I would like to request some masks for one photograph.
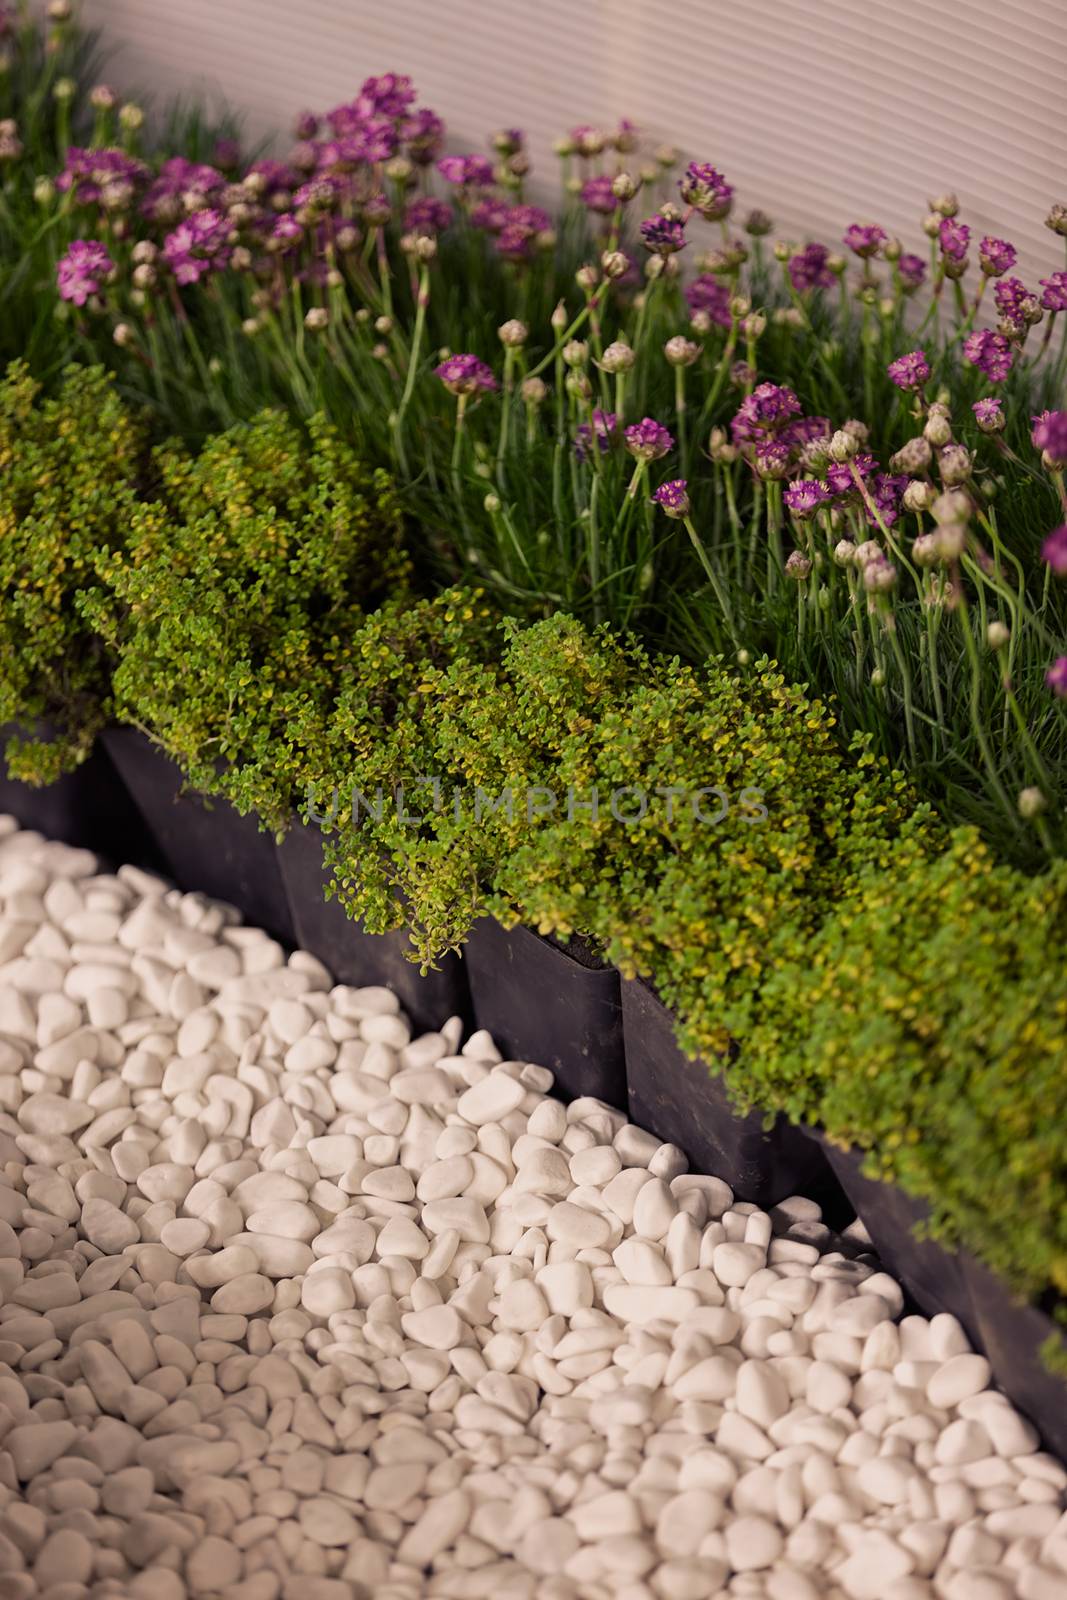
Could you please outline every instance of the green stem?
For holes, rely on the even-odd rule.
[[[725,593],[704,546],[698,535],[690,517],[686,516],[683,520],[689,537],[720,606],[729,633],[735,649],[739,648],[739,642],[734,626],[731,610]]]

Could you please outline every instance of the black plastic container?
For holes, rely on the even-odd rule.
[[[163,866],[150,834],[118,771],[99,741],[82,765],[48,785],[36,788],[8,776],[2,750],[12,735],[21,730],[12,724],[0,725],[0,813],[12,814],[21,825],[52,839],[97,852],[116,865],[128,863],[159,871]],[[48,729],[36,728],[36,735],[47,736]]]
[[[1067,1330],[1050,1316],[1050,1310],[1015,1299],[1003,1280],[969,1256],[965,1261],[965,1272],[977,1325],[977,1340],[990,1362],[997,1382],[1016,1406],[1034,1422],[1048,1447],[1062,1459],[1067,1459],[1067,1380],[1049,1371],[1040,1354],[1041,1346],[1054,1333],[1067,1343]]]
[[[676,1044],[674,1018],[648,984],[638,979],[622,983],[622,993],[629,1114],[630,1120],[683,1149],[694,1169],[726,1180],[739,1198],[765,1207],[793,1194],[802,1193],[819,1201],[833,1223],[841,1216],[840,1193],[821,1148],[802,1131],[779,1117],[769,1129],[758,1111],[741,1117],[733,1108],[722,1075],[703,1062],[687,1058]]]
[[[370,934],[333,899],[327,900],[323,894],[329,875],[323,863],[323,836],[320,828],[294,817],[292,826],[276,848],[289,903],[295,943],[324,961],[338,982],[355,986],[384,984],[396,992],[416,1031],[436,1030],[450,1016],[459,1014],[468,1025],[472,1014],[465,967],[462,958],[452,953],[442,958],[437,968],[425,974],[408,958],[412,943],[404,930],[381,935]]]
[[[261,927],[286,944],[295,942],[290,910],[273,837],[260,829],[255,817],[242,817],[227,801],[186,790],[180,768],[136,729],[116,726],[103,734],[105,747],[151,833],[166,872],[182,890],[197,890],[238,907],[247,923]]]
[[[558,1091],[566,1098],[590,1095],[624,1108],[627,1102],[619,974],[576,942],[569,950],[521,926],[507,930],[488,917],[475,923],[464,950],[476,1026],[489,1030],[506,1059],[533,1061],[554,1071]]]
[[[928,1218],[929,1206],[892,1183],[873,1178],[862,1171],[866,1153],[855,1147],[844,1149],[819,1136],[828,1159],[887,1270],[901,1281],[920,1310],[929,1316],[944,1310],[958,1317],[973,1341],[979,1342],[979,1327],[972,1301],[969,1281],[970,1257],[956,1253],[934,1240],[921,1237],[916,1231]]]

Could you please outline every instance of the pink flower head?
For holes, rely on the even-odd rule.
[[[979,259],[982,272],[991,277],[1001,277],[1014,266],[1017,258],[1016,248],[1010,242],[987,236],[981,239],[979,246]]]
[[[173,157],[164,162],[157,177],[149,187],[142,206],[143,214],[149,218],[164,223],[176,223],[187,209],[203,209],[214,195],[227,185],[225,176],[212,167],[190,161],[183,157]]]
[[[921,256],[910,253],[904,253],[898,259],[896,266],[905,294],[912,292],[921,286],[925,278],[926,272],[926,263]]]
[[[789,259],[788,268],[793,287],[800,293],[812,289],[832,288],[835,276],[826,265],[829,255],[828,247],[816,242],[811,242]]]
[[[1067,522],[1053,530],[1044,541],[1042,547],[1042,557],[1055,575],[1060,577],[1067,576]]]
[[[1022,307],[1023,303],[1029,296],[1029,292],[1021,280],[1015,277],[1001,279],[994,287],[994,299],[1001,316],[1021,325],[1025,322]]]
[[[692,281],[683,291],[691,313],[702,311],[707,313],[715,323],[725,328],[730,328],[732,320],[729,307],[731,297],[729,287],[711,274],[702,274]]]
[[[707,163],[691,162],[679,182],[679,188],[683,201],[708,221],[721,220],[729,214],[733,200],[733,188],[714,167]]]
[[[282,213],[275,220],[271,229],[271,238],[283,246],[291,246],[302,240],[304,233],[303,226],[292,213]]]
[[[165,238],[162,255],[179,285],[193,285],[211,272],[222,270],[228,262],[230,254],[229,242],[232,226],[228,218],[218,210],[206,208],[195,212]]]
[[[889,364],[887,370],[891,381],[900,389],[906,391],[920,391],[930,378],[930,367],[924,351],[920,348],[896,359]]]
[[[1067,271],[1060,271],[1053,274],[1050,278],[1039,280],[1044,291],[1041,301],[1043,308],[1051,312],[1067,311]]]
[[[586,179],[580,191],[580,199],[589,211],[602,215],[612,215],[619,203],[613,191],[613,180],[609,175],[603,174]]]
[[[829,497],[827,489],[818,479],[801,479],[788,484],[783,493],[784,503],[795,516],[801,519],[810,518]]]
[[[437,170],[448,182],[464,188],[485,187],[493,182],[493,168],[489,158],[476,154],[447,156],[437,161]]]
[[[473,226],[492,234],[499,234],[507,223],[511,209],[507,201],[493,197],[488,197],[475,203],[470,212],[470,221]]]
[[[801,414],[801,405],[792,389],[767,382],[759,385],[743,400],[731,423],[734,442],[738,444],[752,443],[758,445]]]
[[[400,124],[400,134],[407,155],[416,164],[424,167],[430,165],[436,157],[443,143],[445,130],[443,120],[429,108],[418,108]]]
[[[1067,655],[1058,657],[1052,666],[1047,672],[1045,681],[1050,689],[1057,695],[1063,698],[1067,698]]]
[[[682,250],[686,244],[683,221],[673,218],[669,218],[658,213],[640,223],[640,231],[645,247],[650,251],[666,257]]]
[[[993,382],[1003,381],[1011,370],[1014,360],[1014,351],[1003,335],[987,330],[976,330],[965,338],[963,348],[964,359],[970,364],[978,368]]]
[[[1050,410],[1032,418],[1032,441],[1034,448],[1042,452],[1054,468],[1061,469],[1067,466],[1067,411],[1054,411]]]
[[[656,489],[651,497],[653,502],[663,510],[667,516],[677,519],[685,518],[690,512],[690,501],[687,490],[687,480],[679,478],[665,482]]]
[[[875,224],[851,224],[843,236],[843,243],[857,255],[863,258],[874,257],[887,238],[885,230]]]
[[[862,453],[853,458],[851,464],[837,463],[831,462],[827,467],[825,476],[827,485],[832,493],[838,495],[848,495],[856,492],[856,485],[852,470],[853,467],[865,480],[876,469],[878,464],[874,456],[869,453]]]
[[[448,357],[435,368],[435,374],[452,394],[464,396],[496,390],[499,386],[490,368],[481,360],[472,354],[459,354]]]
[[[606,454],[616,436],[618,419],[614,412],[607,412],[598,408],[593,410],[591,424],[587,423],[580,425],[576,431],[575,450],[578,461],[586,461],[594,441],[601,455]]]
[[[973,403],[972,410],[979,428],[984,432],[995,433],[1002,431],[1005,425],[1001,399],[993,397],[986,397]]]
[[[625,440],[627,449],[637,460],[648,462],[663,457],[673,448],[674,440],[669,431],[653,419],[645,417],[641,422],[631,425],[625,429]]]
[[[410,232],[433,236],[449,227],[453,219],[453,210],[447,203],[430,196],[421,196],[410,203],[405,216],[405,228]]]
[[[966,257],[970,239],[970,228],[965,224],[959,222],[954,218],[943,218],[940,224],[938,234],[941,250],[944,256],[956,262],[962,262]]]
[[[57,264],[57,287],[61,298],[79,307],[84,306],[90,297],[99,294],[107,277],[114,269],[114,263],[103,244],[96,241],[75,240]]]
[[[356,104],[357,113],[365,117],[376,117],[398,119],[404,115],[415,99],[415,93],[410,76],[388,73],[377,77],[367,77],[362,86]]]

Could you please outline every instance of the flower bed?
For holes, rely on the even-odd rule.
[[[971,237],[952,196],[938,197],[924,223],[930,265],[871,223],[848,226],[840,254],[816,242],[765,242],[773,226],[757,212],[734,234],[731,185],[707,164],[642,163],[632,130],[577,129],[562,143],[566,202],[553,214],[531,204],[521,135],[498,135],[494,157],[441,155],[442,130],[404,78],[369,79],[353,103],[307,121],[289,160],[252,162],[190,129],[153,148],[136,109],[54,74],[74,48],[69,18],[55,17],[44,97],[19,89],[0,274],[10,304],[55,277],[49,341],[33,316],[2,395],[0,722],[52,722],[61,737],[9,752],[14,774],[47,779],[82,760],[109,719],[133,724],[173,756],[191,784],[278,832],[297,814],[322,816],[335,897],[370,935],[396,934],[422,962],[452,957],[486,914],[566,941],[576,934],[627,980],[649,978],[678,1022],[685,1055],[722,1070],[739,1107],[821,1125],[831,1137],[878,1152],[879,1171],[931,1206],[934,1224],[1033,1296],[1063,1289],[1064,1162],[1053,1137],[1067,1046],[1063,975],[1044,957],[1063,925],[1065,610],[1063,343],[1067,275],[1051,266],[1033,294],[1015,276],[1010,243]],[[85,363],[56,383],[64,355]]]

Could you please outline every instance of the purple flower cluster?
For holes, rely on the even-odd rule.
[[[789,259],[788,268],[793,287],[800,293],[813,289],[831,288],[835,280],[827,264],[830,252],[826,246],[816,242],[811,242]]]
[[[1034,448],[1044,454],[1056,469],[1067,467],[1067,411],[1057,411],[1048,410],[1032,418],[1033,425],[1031,435]]]
[[[921,348],[900,357],[889,363],[887,370],[891,381],[902,391],[920,391],[930,377],[930,367],[924,351]]]
[[[801,405],[793,390],[767,382],[757,386],[751,395],[745,398],[731,422],[731,430],[735,444],[751,444],[758,445],[779,432],[801,413]]]
[[[55,181],[58,192],[70,192],[75,202],[84,205],[122,201],[132,197],[148,177],[148,169],[139,161],[116,147],[92,150],[72,146],[67,149],[65,166]]]
[[[904,253],[899,258],[896,264],[896,269],[906,293],[921,287],[926,275],[926,262],[918,254]]]
[[[213,167],[190,161],[183,157],[175,157],[167,160],[148,189],[141,208],[144,215],[151,220],[166,224],[175,222],[186,212],[203,208],[227,184],[224,175]]]
[[[938,237],[942,253],[946,258],[955,262],[962,262],[966,257],[969,246],[971,230],[967,225],[959,222],[954,218],[943,218],[939,226]]]
[[[643,242],[648,250],[666,257],[682,250],[686,244],[684,224],[681,220],[658,213],[640,223],[640,231]]]
[[[802,519],[810,518],[830,497],[829,491],[823,483],[816,479],[798,479],[787,485],[783,494],[784,503],[795,516]]]
[[[1004,419],[1001,399],[993,397],[987,397],[974,402],[972,406],[972,411],[979,427],[982,431],[991,433],[1001,431],[1004,426]]]
[[[1013,267],[1017,259],[1017,250],[1010,242],[988,236],[981,238],[979,246],[979,259],[982,272],[988,276],[1000,278]]]
[[[538,206],[523,204],[509,209],[497,236],[496,249],[502,257],[516,263],[523,263],[530,259],[539,236],[551,233],[552,221],[548,213]]]
[[[686,517],[690,510],[690,502],[687,490],[687,480],[679,478],[665,482],[656,489],[651,498],[668,516],[678,519]]]
[[[490,186],[493,180],[493,167],[489,158],[476,154],[447,156],[437,161],[437,170],[446,181],[459,187],[466,189]]]
[[[476,202],[472,207],[470,213],[470,221],[473,226],[493,235],[500,233],[506,225],[512,208],[505,199],[494,197],[486,197]]]
[[[438,115],[428,108],[417,108],[414,112],[404,118],[400,125],[400,134],[405,152],[412,162],[423,167],[431,165],[437,156],[444,141],[444,123]]]
[[[576,431],[575,444],[575,453],[579,461],[585,461],[591,452],[594,441],[601,455],[608,453],[617,432],[618,417],[615,413],[598,409],[593,409],[591,423],[581,424]]]
[[[843,243],[857,255],[863,258],[870,258],[877,254],[887,237],[886,231],[876,224],[857,224],[849,225],[843,237]]]
[[[609,175],[603,174],[588,178],[581,187],[580,199],[589,211],[602,215],[609,216],[613,214],[619,202],[614,192],[612,179]]]
[[[196,283],[211,272],[221,270],[229,263],[231,224],[227,216],[215,209],[205,208],[195,212],[165,238],[162,253],[163,258],[172,271],[176,282],[184,287]]]
[[[716,324],[729,329],[732,321],[730,310],[730,291],[727,285],[711,274],[702,274],[692,281],[683,291],[691,313],[706,312]]]
[[[458,396],[493,391],[499,387],[490,368],[479,358],[471,354],[457,354],[447,358],[434,369],[436,375],[451,393]]]
[[[1060,271],[1045,279],[1039,280],[1044,292],[1042,296],[1041,303],[1044,309],[1051,312],[1067,311],[1067,271]]]
[[[866,507],[866,518],[869,525],[876,528],[881,523],[892,527],[899,515],[904,492],[911,480],[908,475],[895,475],[877,472],[868,486],[873,506]]]
[[[987,330],[977,330],[967,335],[963,345],[963,354],[966,361],[980,370],[993,382],[1001,382],[1007,377],[1014,363],[1014,351],[1003,335]]]
[[[1067,522],[1052,531],[1045,539],[1042,546],[1042,557],[1056,576],[1067,576]]]
[[[712,221],[724,219],[731,211],[734,189],[713,166],[707,163],[691,162],[679,182],[679,188],[683,201],[695,210],[706,220]]]
[[[826,470],[825,479],[830,490],[836,495],[848,495],[857,492],[852,467],[865,479],[877,468],[878,464],[874,456],[868,453],[861,453],[852,459],[851,464],[837,463],[830,463]]]
[[[57,264],[57,279],[58,291],[61,298],[79,307],[84,306],[89,298],[100,293],[105,280],[114,269],[114,263],[103,244],[96,241],[75,240]]]
[[[1057,658],[1053,665],[1046,673],[1046,682],[1048,686],[1054,693],[1063,698],[1067,698],[1067,654]]]
[[[423,196],[413,201],[408,207],[405,216],[405,228],[410,232],[428,235],[436,235],[449,227],[453,219],[453,210],[448,204],[431,196]]]
[[[1030,295],[1020,278],[1012,277],[1000,279],[994,287],[994,299],[1001,316],[1021,326],[1025,323],[1023,311],[1023,303]]]
[[[667,429],[653,419],[645,417],[641,422],[628,426],[625,430],[626,449],[639,461],[648,462],[663,457],[674,447],[674,438]]]

